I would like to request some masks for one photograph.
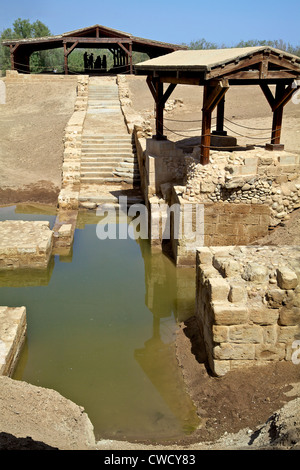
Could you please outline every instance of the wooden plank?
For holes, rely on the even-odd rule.
[[[262,79],[266,79],[268,76],[268,61],[269,60],[265,59],[260,63],[259,68],[259,78]]]
[[[103,43],[105,44],[109,44],[116,43],[114,44],[123,43],[132,44],[132,39],[126,38],[95,38],[97,37],[92,38],[88,37],[89,38],[81,37],[69,37],[63,39],[63,43],[72,43],[76,41],[80,43],[92,43],[99,44]]]
[[[196,85],[198,86],[203,84],[203,82],[200,78],[196,77],[197,78],[192,77],[188,77],[184,76],[180,77],[172,76],[165,76],[159,75],[159,80],[163,83],[171,83],[177,85],[177,84],[190,85]]]
[[[226,78],[227,74],[231,74],[238,71],[242,69],[246,69],[246,68],[255,64],[258,64],[263,61],[264,57],[263,54],[257,54],[250,58],[251,57],[247,57],[245,58],[240,60],[238,64],[234,63],[231,63],[224,66],[220,66],[212,69],[211,71],[206,74],[206,79],[209,80],[221,76]]]

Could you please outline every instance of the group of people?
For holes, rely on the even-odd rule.
[[[100,69],[107,69],[107,64],[106,55],[103,55],[103,56],[102,60],[99,54],[94,62],[94,57],[93,53],[89,54],[86,51],[84,54],[84,66],[85,70]]]

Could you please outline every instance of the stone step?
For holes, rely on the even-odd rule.
[[[93,148],[101,148],[106,149],[111,147],[129,149],[136,148],[136,146],[132,143],[128,141],[128,142],[117,141],[111,142],[91,142],[87,141],[82,143],[82,148],[90,149]]]
[[[97,146],[97,147],[93,146],[87,147],[89,146],[85,146],[81,148],[81,153],[84,154],[97,153],[101,154],[106,153],[117,153],[134,154],[136,153],[135,149],[129,146],[126,147],[110,145],[105,147],[101,146]]]
[[[136,183],[137,185],[140,181],[140,179],[136,177],[125,177],[127,178],[121,177],[116,177],[118,176],[112,177],[93,177],[87,176],[89,177],[82,177],[81,180],[82,183],[93,184],[114,183],[120,183],[124,182],[130,184]]]
[[[128,153],[116,151],[110,151],[102,150],[104,151],[97,150],[99,151],[88,151],[82,152],[82,157],[91,156],[96,156],[100,157],[103,156],[114,157],[129,158],[133,158],[134,156],[135,155],[131,152],[130,154],[128,151]]]
[[[83,196],[79,196],[79,202],[92,202],[98,204],[119,204],[119,197],[110,195],[81,195]],[[131,196],[126,196],[127,198],[127,204],[131,205],[136,204],[143,204],[144,202],[143,197],[138,195],[134,196],[133,195]]]
[[[82,142],[83,144],[88,143],[107,143],[105,144],[112,143],[132,143],[132,137],[130,136],[108,136],[110,135],[104,136],[89,136],[83,135],[82,138]]]

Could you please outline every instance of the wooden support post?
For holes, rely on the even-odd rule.
[[[274,145],[278,148],[276,149],[283,148],[283,146],[278,147],[280,145],[281,131],[282,124],[283,110],[284,105],[282,101],[282,97],[284,93],[285,89],[284,85],[280,84],[276,86],[275,99],[273,117],[271,143],[274,147]]]
[[[204,165],[209,164],[209,159],[211,136],[211,119],[212,113],[215,108],[224,98],[225,94],[229,88],[228,80],[223,79],[215,84],[214,82],[206,83],[204,86],[203,102],[202,117],[202,133],[201,137],[200,158],[200,163]],[[220,111],[220,123],[223,122],[223,117]],[[222,104],[221,106],[221,110],[222,112]]]
[[[209,93],[209,86],[205,84],[204,89],[203,100],[202,123],[201,149],[200,162],[203,166],[209,163],[210,144],[211,138],[210,134],[211,132],[211,112],[210,108],[205,108],[205,104],[207,100]]]
[[[164,140],[167,138],[163,134],[163,127],[164,129],[163,120],[164,116],[163,115],[164,107],[166,102],[175,88],[177,84],[170,84],[164,94],[163,87],[163,83],[158,78],[154,78],[148,75],[146,81],[153,97],[155,102],[156,112],[156,135],[152,137],[158,140]]]
[[[14,70],[15,70],[14,52],[14,49],[12,45],[10,45],[10,53],[11,69]]]
[[[163,83],[162,83],[158,80],[157,79],[155,83],[156,99],[156,140],[163,140],[166,138],[163,134],[163,131],[164,127],[163,123],[164,115],[163,117],[164,108],[164,104],[162,99],[163,97]]]
[[[68,75],[68,56],[67,49],[67,45],[65,42],[64,47],[64,69],[65,75]]]
[[[133,74],[133,64],[132,49],[132,43],[130,43],[129,46],[129,53],[130,69],[130,74]]]
[[[289,83],[287,87],[285,83],[284,82],[276,84],[275,98],[273,95],[267,84],[259,84],[273,112],[272,132],[271,137],[271,143],[266,144],[266,149],[271,150],[284,150],[284,145],[280,143],[283,114],[284,107],[292,97],[294,92],[297,87],[297,83]]]
[[[216,130],[212,132],[214,135],[225,136],[227,135],[227,131],[224,131],[224,119],[225,101],[225,97],[223,97],[220,101],[217,106],[217,115],[216,126]]]

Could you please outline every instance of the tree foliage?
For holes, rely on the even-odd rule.
[[[294,46],[289,43],[287,43],[281,39],[277,40],[248,40],[246,41],[242,40],[233,46],[238,48],[245,47],[268,46],[285,51],[292,54],[300,56],[300,45]],[[224,44],[219,45],[213,42],[208,42],[203,38],[199,40],[192,41],[188,44],[184,44],[191,50],[200,49],[217,49],[229,47]]]

